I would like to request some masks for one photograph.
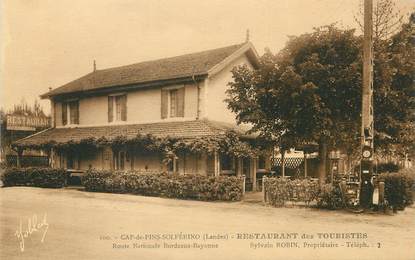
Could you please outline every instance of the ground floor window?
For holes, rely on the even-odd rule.
[[[122,150],[123,151],[115,151],[114,154],[114,169],[117,170],[124,170],[125,168],[126,152]]]
[[[171,159],[167,165],[167,171],[170,173],[174,173],[178,171],[179,167],[179,160],[177,159],[172,159],[172,161]]]
[[[234,157],[231,156],[226,154],[222,154],[220,157],[220,168],[222,173],[225,174],[230,174],[234,173],[235,166],[235,162]]]

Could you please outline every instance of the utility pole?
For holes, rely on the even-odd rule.
[[[373,20],[372,16],[373,10],[373,0],[364,0],[364,27],[363,50],[363,71],[362,94],[362,113],[361,118],[362,122],[361,127],[361,164],[360,179],[361,185],[360,202],[363,207],[369,207],[371,203],[373,189],[370,182],[373,174],[373,154],[374,150],[373,141],[374,134],[373,105]]]

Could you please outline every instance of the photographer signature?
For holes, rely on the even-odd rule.
[[[32,233],[37,232],[44,228],[43,235],[41,241],[41,243],[43,243],[47,232],[49,227],[49,223],[47,221],[47,214],[45,213],[41,221],[38,222],[38,219],[36,214],[32,217],[28,219],[27,225],[27,229],[23,231],[23,226],[21,218],[20,220],[20,224],[18,229],[16,230],[15,235],[18,239],[21,252],[25,251],[24,250],[25,244],[25,238],[28,238]]]

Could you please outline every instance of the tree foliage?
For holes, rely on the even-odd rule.
[[[270,137],[287,146],[292,147],[305,142],[316,142],[321,145],[338,146],[355,144],[359,126],[359,122],[361,102],[361,64],[360,39],[354,35],[354,30],[341,30],[333,26],[326,26],[314,30],[313,32],[296,37],[291,37],[284,49],[276,55],[268,52],[261,58],[261,64],[258,70],[252,71],[243,66],[233,70],[234,81],[230,83],[227,102],[230,109],[235,112],[239,123],[250,123],[254,125],[253,131],[258,131],[264,136]],[[324,159],[326,155],[322,155],[320,159]]]
[[[385,47],[380,51],[375,52],[375,69],[374,73],[375,103],[375,128],[377,133],[376,144],[378,151],[384,154],[389,154],[393,153],[402,155],[409,152],[414,149],[415,128],[414,124],[415,120],[415,58],[415,14],[412,14],[408,22],[403,25],[400,31],[391,38],[380,43]]]
[[[237,116],[238,123],[250,123],[254,125],[252,131],[259,131],[262,135],[291,147],[303,142],[316,142],[328,146],[328,150],[338,148],[345,150],[349,155],[358,154],[361,119],[362,57],[362,37],[355,36],[354,30],[343,30],[332,25],[314,29],[313,32],[290,38],[285,48],[275,55],[268,51],[262,56],[259,69],[253,71],[244,66],[233,69],[233,80],[228,91],[228,106]],[[413,21],[403,26],[402,30],[392,38],[389,45],[385,40],[380,40],[386,51],[381,55],[375,55],[374,101],[375,140],[378,150],[389,150],[392,146],[406,149],[413,144],[414,114],[414,79],[415,73],[414,28]],[[320,149],[320,160],[325,158],[325,151]]]
[[[14,105],[13,107],[14,108],[7,111],[7,114],[19,115],[30,116],[36,116],[45,117],[46,115],[38,100],[34,101],[33,105],[28,104],[23,98],[20,103]]]
[[[375,147],[378,155],[385,155],[403,156],[408,153],[415,157],[415,149],[414,138],[415,134],[414,125],[414,83],[415,67],[414,63],[415,57],[414,41],[415,33],[414,29],[415,19],[414,13],[410,14],[409,21],[405,23],[405,17],[400,10],[396,8],[395,0],[379,0],[375,2],[373,16],[373,34],[374,66],[374,99],[375,127],[376,133],[375,142]],[[355,17],[355,20],[359,25],[363,33],[363,6],[361,6],[360,11]]]
[[[376,46],[379,41],[386,40],[390,39],[393,35],[399,32],[402,24],[404,20],[404,16],[399,9],[396,8],[396,0],[377,0],[374,5],[373,12],[373,38]],[[363,34],[363,26],[364,12],[363,1],[360,1],[360,7],[358,13],[354,15],[354,21],[358,24],[361,31]]]

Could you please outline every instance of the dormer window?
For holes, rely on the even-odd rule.
[[[161,117],[162,119],[169,118],[184,117],[184,107],[185,93],[185,89],[186,88],[182,87],[181,88],[163,89],[161,91]]]
[[[126,94],[122,94],[120,95],[116,95],[108,96],[108,122],[126,121],[127,119],[127,109],[126,102],[127,98]]]
[[[79,124],[79,102],[78,100],[74,100],[74,101],[63,102],[62,105],[62,124],[64,125],[68,125],[68,124],[72,125],[76,125]]]

